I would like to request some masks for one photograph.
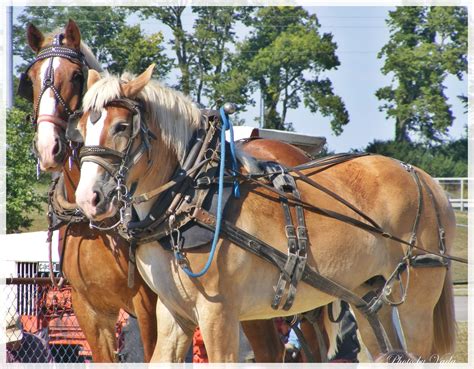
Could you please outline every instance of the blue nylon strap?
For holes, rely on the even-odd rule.
[[[237,162],[235,152],[235,148],[232,124],[230,122],[223,108],[221,108],[220,111],[222,123],[221,134],[221,147],[219,171],[218,192],[216,219],[216,227],[208,260],[203,268],[200,272],[194,273],[184,265],[182,267],[183,271],[190,277],[202,277],[208,270],[214,257],[219,237],[222,220],[222,200],[225,168],[226,148],[226,141],[225,132],[228,128],[230,135],[230,145],[232,172],[236,174],[237,166]],[[240,192],[238,180],[234,179],[234,196],[239,198]],[[182,260],[183,256],[178,251],[175,255],[177,259]]]
[[[225,112],[223,107],[221,107],[220,110],[221,119],[223,124],[223,130],[229,130],[229,143],[231,154],[231,163],[232,167],[231,169],[234,176],[237,171],[237,161],[236,157],[235,150],[234,136],[233,127],[226,113]],[[240,196],[240,190],[238,181],[234,178],[233,186],[234,188],[234,197],[239,198]]]

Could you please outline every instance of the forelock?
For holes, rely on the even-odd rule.
[[[113,100],[120,98],[121,96],[120,79],[116,76],[110,76],[106,73],[102,78],[95,83],[86,93],[83,100],[83,110],[86,111],[95,110],[99,110],[103,108],[106,104]]]

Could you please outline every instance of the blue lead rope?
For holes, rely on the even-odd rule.
[[[193,272],[183,264],[182,268],[187,275],[191,277],[202,277],[209,269],[215,254],[217,244],[219,237],[222,220],[222,203],[226,153],[226,142],[225,131],[228,130],[230,135],[229,140],[231,155],[232,172],[235,174],[237,170],[237,162],[235,152],[235,145],[234,141],[233,128],[223,108],[221,108],[220,111],[222,124],[221,133],[221,139],[220,144],[221,148],[219,172],[217,210],[216,219],[216,227],[215,231],[209,256],[206,264],[200,272],[196,273]],[[239,182],[234,178],[233,186],[234,188],[234,197],[239,198],[240,196]],[[176,257],[182,261],[183,257],[180,253],[175,253]]]

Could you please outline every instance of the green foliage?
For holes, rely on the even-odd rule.
[[[448,74],[456,75],[460,81],[467,73],[467,7],[414,7],[402,6],[389,13],[388,25],[391,33],[390,40],[382,49],[377,57],[385,59],[382,70],[383,74],[393,74],[392,85],[378,89],[375,96],[386,101],[379,109],[386,112],[388,118],[395,118],[395,141],[409,141],[414,138],[420,138],[428,143],[439,142],[446,138],[446,134],[454,119],[450,105],[447,101],[444,82]]]
[[[424,170],[434,177],[467,177],[467,138],[463,138],[441,145],[434,146],[430,148],[418,143],[418,144],[408,142],[386,141],[375,141],[371,143],[366,147],[365,151],[395,158],[402,161],[416,166]]]
[[[115,73],[120,73],[126,70],[136,74],[141,72],[153,62],[157,63],[154,76],[158,78],[164,77],[169,71],[171,67],[171,61],[163,53],[163,37],[161,33],[156,33],[150,36],[144,36],[139,26],[130,26],[126,25],[127,9],[120,7],[26,7],[18,17],[14,27],[14,54],[29,62],[34,58],[34,54],[29,47],[26,38],[26,25],[31,22],[45,34],[50,32],[63,30],[69,18],[73,19],[80,28],[82,40],[88,45],[103,67]]]
[[[196,78],[195,96],[198,102],[202,102],[202,97],[206,97],[212,105],[219,105],[226,101],[232,101],[236,103],[244,103],[241,85],[246,82],[235,72],[235,55],[231,50],[236,41],[234,28],[237,22],[246,21],[253,9],[252,7],[193,7],[192,11],[197,16],[193,26],[193,33],[191,39],[191,49],[196,61],[191,64],[191,72]]]
[[[323,71],[335,68],[340,64],[335,52],[337,45],[333,42],[331,33],[320,34],[319,29],[320,25],[316,16],[310,14],[301,7],[260,7],[254,16],[247,20],[247,25],[253,28],[249,37],[240,44],[239,55],[242,60],[239,69],[241,74],[247,76],[251,83],[249,92],[253,92],[259,89],[262,94],[265,107],[265,127],[280,129],[291,129],[293,123],[285,121],[289,109],[296,109],[303,100],[304,105],[314,112],[320,111],[324,116],[332,116],[331,127],[336,134],[340,134],[344,125],[348,123],[348,114],[340,97],[334,95],[331,82],[327,79],[320,79],[319,75]],[[281,112],[277,109],[281,105]]]
[[[41,209],[41,203],[45,199],[33,189],[36,180],[35,169],[35,161],[31,149],[34,133],[30,123],[26,119],[26,114],[18,109],[13,109],[7,112],[7,158],[6,183],[7,197],[6,195],[7,229],[7,233],[19,232],[20,228],[26,228],[31,225],[31,220],[30,216],[33,211],[39,212]]]
[[[235,33],[234,28],[237,22],[247,19],[253,7],[193,7],[189,10],[195,14],[195,20],[191,30],[184,30],[183,15],[187,8],[180,6],[171,7],[148,7],[140,8],[138,12],[143,19],[154,19],[169,27],[173,33],[173,38],[170,42],[175,53],[177,61],[176,65],[181,73],[179,83],[175,87],[184,93],[191,96],[199,103],[206,103],[210,105],[219,105],[224,101],[231,101],[245,105],[248,101],[245,96],[244,87],[246,78],[235,71],[235,56],[231,49],[235,42]]]
[[[111,57],[113,61],[108,65],[108,71],[118,74],[125,70],[137,74],[142,73],[150,64],[155,63],[156,67],[153,73],[153,77],[159,79],[165,77],[171,69],[173,61],[164,55],[163,38],[163,34],[159,32],[148,36],[144,36],[139,25],[124,27],[116,38],[110,41],[109,45]]]
[[[73,19],[78,25],[81,31],[81,37],[91,49],[100,62],[104,65],[108,65],[111,61],[111,56],[109,50],[110,41],[115,39],[125,26],[126,13],[119,8],[113,7],[32,7],[26,7],[18,17],[14,25],[14,54],[20,56],[26,61],[32,61],[34,54],[29,47],[26,38],[26,25],[31,22],[44,33],[62,30],[69,19]]]
[[[226,101],[232,101],[239,104],[244,110],[246,105],[254,105],[251,95],[258,89],[262,91],[265,108],[265,128],[292,129],[292,123],[285,120],[289,109],[295,109],[302,103],[313,112],[319,112],[324,116],[332,117],[331,126],[336,134],[341,134],[343,125],[348,124],[348,114],[340,97],[335,95],[330,80],[318,78],[321,72],[338,66],[339,62],[335,53],[336,46],[330,34],[320,34],[318,19],[300,7],[191,7],[196,18],[191,30],[185,30],[183,22],[185,7],[176,6],[172,7],[152,7],[139,9],[140,17],[156,19],[171,28],[173,35],[171,43],[176,54],[177,66],[181,72],[178,88],[183,92],[195,98],[197,102],[217,106]],[[240,22],[251,30],[250,37],[238,43],[234,28]]]
[[[192,85],[193,85],[190,72],[190,64],[193,59],[192,55],[189,52],[189,36],[185,30],[184,30],[182,17],[185,7],[183,6],[165,6],[161,7],[144,7],[138,8],[137,12],[142,19],[155,19],[160,21],[171,29],[173,33],[173,40],[169,40],[176,55],[178,68],[180,69],[181,77],[179,85],[174,87],[179,88],[184,94],[189,95],[191,92]],[[136,9],[131,8],[133,12]]]

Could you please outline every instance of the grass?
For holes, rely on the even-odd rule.
[[[45,201],[42,205],[42,210],[39,212],[35,212],[28,214],[32,221],[31,226],[27,229],[21,229],[25,232],[29,232],[44,231],[48,229],[48,222],[47,217],[48,205]],[[36,182],[35,189],[39,194],[47,194],[50,185],[51,184],[47,181]]]
[[[466,258],[468,257],[468,228],[463,226],[458,226],[456,230],[456,236],[454,244],[454,249],[451,253],[455,256]],[[468,271],[467,264],[456,262],[452,262],[453,282],[463,282],[467,281],[467,277]],[[458,225],[468,225],[468,216],[467,212],[456,211],[456,220]]]

